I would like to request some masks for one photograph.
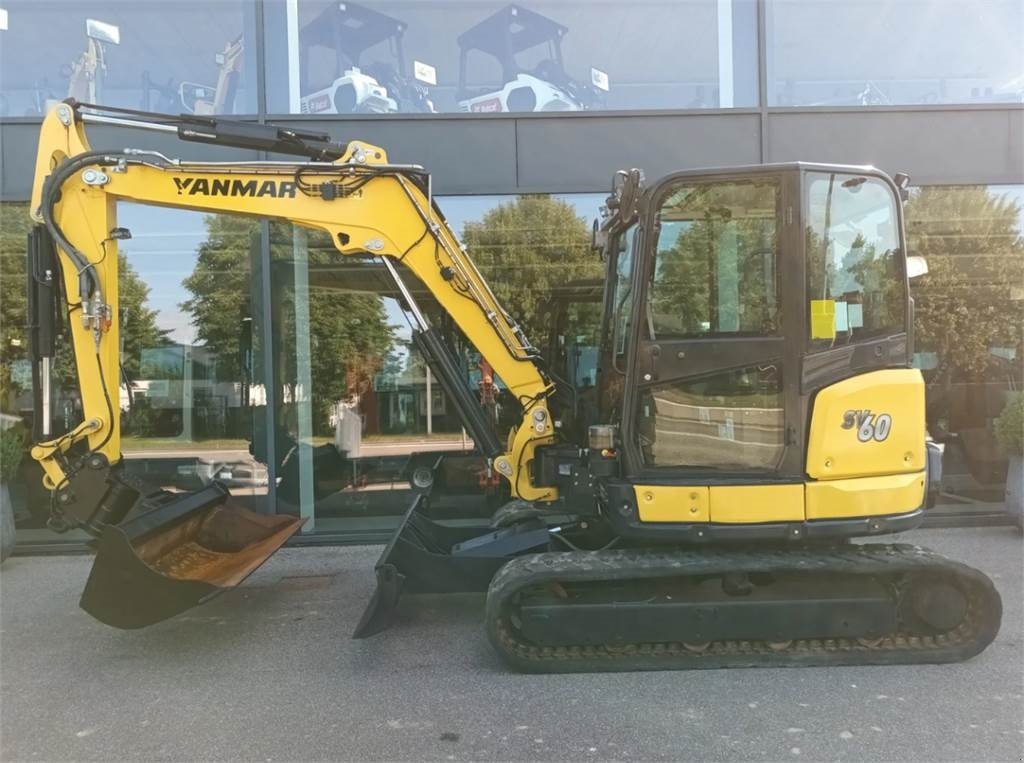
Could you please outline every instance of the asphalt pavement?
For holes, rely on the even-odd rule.
[[[1024,650],[1022,640],[1022,542],[1011,527],[911,532],[898,539],[925,545],[979,567],[994,578],[1004,600],[1003,627],[996,641],[979,657],[960,665],[862,668],[819,668],[532,676],[511,674],[492,653],[482,630],[482,596],[405,597],[394,629],[362,642],[348,638],[373,588],[372,569],[379,547],[284,549],[239,588],[179,617],[143,631],[119,632],[91,620],[76,604],[91,561],[86,557],[13,557],[0,574],[0,753],[2,761],[111,760],[751,760],[1020,761],[1024,756]]]

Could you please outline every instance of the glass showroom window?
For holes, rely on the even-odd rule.
[[[264,453],[265,388],[263,384],[262,311],[260,296],[258,221],[122,203],[118,210],[118,224],[132,231],[132,239],[120,242],[120,305],[123,381],[118,395],[126,470],[168,490],[196,490],[215,478],[227,484],[240,503],[253,510],[268,511],[268,467]],[[29,426],[33,416],[30,372],[25,331],[25,236],[30,225],[26,204],[3,205],[0,229],[0,306],[2,322],[2,348],[0,352],[0,413],[20,417]],[[44,529],[50,501],[41,484],[41,471],[25,453],[13,491],[20,540],[54,540],[57,536]],[[52,430],[57,436],[80,423],[82,412],[72,359],[65,343],[61,341],[53,367]]]
[[[915,305],[915,359],[927,382],[927,418],[930,435],[946,444],[943,480],[948,499],[1001,501],[1007,472],[1007,455],[995,434],[997,419],[1024,380],[1024,210],[1024,186],[933,186],[914,189],[905,209],[909,254],[925,257],[929,273],[910,282]]]
[[[173,113],[214,113],[243,114],[256,112],[255,23],[256,4],[250,0],[178,1],[171,3],[154,0],[103,0],[71,2],[67,0],[3,0],[7,28],[0,31],[0,116],[38,116],[44,114],[49,101],[72,97],[84,102]]]
[[[420,489],[432,484],[431,515],[443,519],[486,515],[507,498],[507,488],[486,465],[463,430],[461,420],[417,348],[397,291],[380,262],[341,257],[325,235],[282,224],[271,224],[271,240],[274,410],[277,510],[311,517],[305,531],[374,531],[393,526]],[[560,376],[573,379],[581,397],[593,391],[601,290],[592,288],[602,267],[590,249],[590,223],[603,199],[599,194],[562,197],[444,197],[438,202],[501,301],[522,324],[531,340],[556,366]],[[502,438],[519,418],[518,405],[424,287],[407,271],[403,276],[421,310],[446,339],[464,373],[465,383],[478,398]]]
[[[1024,38],[1024,5],[1018,0],[912,0],[772,0],[767,3],[767,35],[769,106],[867,106],[896,104],[981,103],[1018,103],[1024,100],[1024,72],[1021,42]]]
[[[336,114],[340,113],[509,112],[753,107],[757,102],[756,0],[640,0],[633,2],[538,0],[513,5],[495,0],[438,3],[431,0],[365,0],[359,3],[318,0],[269,0],[266,4],[268,110],[272,113]]]

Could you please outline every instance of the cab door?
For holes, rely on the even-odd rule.
[[[803,479],[795,435],[798,425],[800,347],[786,339],[799,336],[801,316],[790,305],[800,305],[804,281],[799,234],[795,223],[800,178],[796,169],[765,168],[708,174],[680,173],[660,181],[647,195],[639,223],[645,234],[635,253],[630,359],[623,410],[623,438],[626,474],[635,484],[700,486],[710,488],[710,521],[741,521],[722,508],[716,518],[715,483],[778,482],[791,489]],[[788,519],[802,519],[802,494],[799,502]]]

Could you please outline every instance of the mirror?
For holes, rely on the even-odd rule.
[[[93,19],[86,19],[86,31],[87,37],[98,41],[116,45],[119,45],[120,39],[119,27],[115,25]]]
[[[906,259],[907,279],[913,279],[927,274],[929,270],[927,262],[925,258],[920,256],[908,256]]]
[[[605,260],[605,249],[608,237],[607,232],[601,229],[600,220],[595,219],[592,226],[591,245],[592,250],[597,254],[600,259]]]
[[[897,172],[893,177],[893,181],[899,190],[899,194],[902,202],[905,202],[909,200],[909,190],[910,178],[908,174],[901,172]]]

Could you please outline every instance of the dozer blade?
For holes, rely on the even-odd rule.
[[[199,491],[174,497],[120,524],[105,527],[98,541],[96,557],[79,605],[99,621],[116,628],[135,629],[154,624],[204,602],[223,591],[237,585],[272,555],[302,526],[302,518],[259,514],[230,503],[228,490],[216,482]]]
[[[404,590],[415,593],[485,592],[495,573],[511,558],[506,555],[477,555],[459,552],[459,545],[492,531],[488,524],[453,527],[439,524],[425,516],[426,496],[420,495],[415,499],[381,555],[376,565],[377,587],[353,634],[356,639],[372,636],[391,626],[399,598]]]

